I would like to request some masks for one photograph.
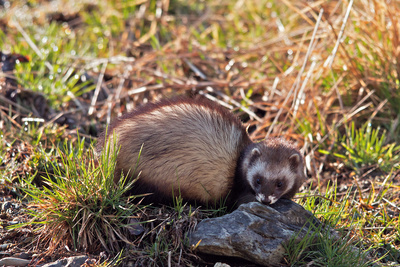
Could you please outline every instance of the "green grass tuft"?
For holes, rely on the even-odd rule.
[[[399,162],[400,158],[400,146],[396,145],[396,143],[386,144],[386,131],[380,129],[380,127],[374,129],[369,121],[367,122],[358,129],[355,128],[354,122],[352,122],[350,127],[346,127],[346,135],[341,143],[345,150],[345,155],[337,153],[335,155],[340,158],[344,159],[345,163],[357,171],[364,167],[376,167],[385,172],[389,172],[393,168],[398,169],[400,166]]]
[[[129,182],[124,176],[116,186],[114,179],[115,162],[118,149],[107,146],[97,159],[92,148],[85,148],[83,139],[79,138],[75,146],[65,144],[64,151],[58,150],[61,160],[58,164],[53,163],[53,174],[42,177],[45,186],[39,187],[33,184],[29,179],[23,178],[20,183],[25,186],[21,188],[32,200],[30,205],[33,218],[28,224],[34,224],[43,225],[37,230],[41,233],[38,238],[49,246],[50,252],[57,248],[66,246],[74,250],[96,251],[100,248],[107,251],[116,252],[121,250],[123,242],[130,244],[128,220],[137,218],[135,214],[142,209],[131,201],[140,196],[125,196],[124,194],[133,184],[135,180]]]

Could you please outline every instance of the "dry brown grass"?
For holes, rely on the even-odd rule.
[[[375,165],[352,165],[334,154],[350,159],[349,152],[342,146],[352,137],[347,128],[353,121],[358,128],[369,122],[386,130],[386,143],[399,142],[400,72],[399,58],[400,48],[399,2],[378,0],[372,1],[260,1],[254,0],[233,2],[225,0],[216,2],[150,0],[127,3],[121,1],[81,4],[60,0],[64,9],[54,10],[51,2],[37,1],[30,5],[26,17],[18,16],[24,1],[13,2],[1,21],[0,28],[7,41],[0,41],[2,49],[30,57],[32,63],[17,65],[14,80],[12,73],[0,74],[1,82],[0,104],[1,130],[9,142],[18,131],[17,138],[24,139],[25,117],[35,117],[43,120],[36,129],[28,132],[30,138],[48,142],[48,148],[59,139],[71,137],[79,129],[81,135],[95,138],[104,125],[116,117],[146,102],[179,95],[202,95],[232,110],[249,126],[249,132],[254,141],[270,136],[284,136],[295,141],[305,153],[309,179],[302,192],[308,195],[324,195],[332,181],[338,185],[334,198],[345,203],[344,214],[350,218],[361,216],[354,230],[354,220],[341,220],[339,224],[367,243],[373,244],[382,251],[392,251],[387,245],[399,249],[399,169],[395,165],[391,172],[384,172]],[[74,73],[84,77],[90,82],[71,94],[56,85],[56,81],[72,81]],[[47,129],[53,122],[68,128],[54,139]],[[41,42],[46,35],[58,47],[58,51],[47,54],[42,52],[52,46]],[[50,73],[57,68],[61,69],[59,77],[55,74],[54,82],[46,83]],[[348,188],[354,185],[352,198],[344,199]],[[310,204],[310,209],[324,209],[324,205]],[[39,84],[50,87],[48,91],[38,89]],[[4,167],[7,176],[16,171]],[[338,209],[332,202],[326,211]],[[172,251],[183,249],[174,245]],[[54,30],[48,30],[50,21]],[[2,160],[5,167],[10,162]]]

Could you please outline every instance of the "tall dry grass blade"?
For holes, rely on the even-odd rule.
[[[313,44],[317,30],[323,14],[323,9],[321,9],[319,15],[318,19],[314,28],[314,29],[306,55],[301,69],[297,76],[295,81],[288,93],[281,107],[269,128],[269,129],[266,135],[266,138],[268,138],[272,132],[273,129],[283,111],[283,109],[286,105],[290,98],[293,93],[294,95],[293,100],[293,104],[295,103],[298,87],[299,89],[301,77],[307,63],[312,50]]]
[[[330,56],[329,69],[331,69],[340,43],[347,23],[354,0],[350,0],[349,4],[346,11],[345,17],[344,17],[340,32],[339,33],[335,46]]]
[[[300,81],[304,71],[309,59],[311,53],[314,47],[313,45],[317,31],[319,27],[320,21],[321,21],[324,10],[321,8],[318,18],[316,22],[312,36],[307,50],[303,64],[297,76],[295,83],[295,88],[294,92],[292,108],[294,107],[296,99],[297,99],[298,90],[300,86]]]
[[[103,65],[99,76],[94,94],[92,98],[91,104],[88,111],[88,115],[91,116],[95,110],[95,107],[100,90],[102,86],[103,81],[105,72],[108,64],[107,60]]]

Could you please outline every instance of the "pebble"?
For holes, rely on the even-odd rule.
[[[12,203],[7,201],[3,203],[1,207],[2,212],[3,211],[6,211],[12,207]]]

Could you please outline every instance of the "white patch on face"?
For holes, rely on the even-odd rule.
[[[265,195],[261,193],[258,193],[256,196],[256,200],[260,202],[260,203],[264,203],[262,202],[265,201]]]
[[[279,199],[277,198],[276,197],[271,195],[271,196],[268,197],[268,199],[271,205],[272,204],[273,204]]]
[[[249,168],[249,169],[247,177],[249,183],[254,190],[253,184],[254,186],[253,180],[255,175],[260,174],[264,174],[266,169],[266,164],[262,162],[255,162],[257,163]]]
[[[268,179],[268,177],[279,177],[283,179],[286,184],[286,190],[278,196],[275,195],[276,191],[271,195],[266,197],[264,193],[260,192],[256,194],[256,200],[262,203],[268,200],[272,204],[276,202],[280,197],[290,191],[294,185],[295,179],[295,173],[291,170],[289,166],[279,169],[279,171],[269,169],[266,167],[266,163],[258,161],[254,165],[249,168],[247,178],[250,185],[255,191],[254,184],[254,180],[256,175],[261,175],[264,179]]]

